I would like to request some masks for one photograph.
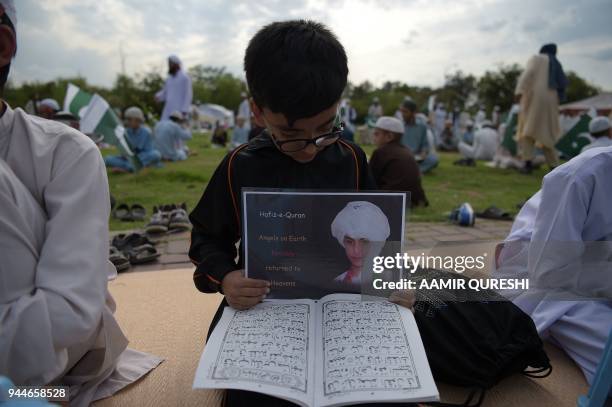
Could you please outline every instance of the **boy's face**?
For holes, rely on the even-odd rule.
[[[256,123],[261,127],[266,127],[272,136],[277,142],[286,141],[297,139],[312,139],[331,132],[333,128],[337,113],[339,101],[327,109],[322,111],[312,117],[296,120],[291,128],[286,118],[282,113],[275,113],[267,108],[261,109],[251,101],[251,107]],[[282,152],[300,163],[306,163],[311,161],[316,157],[317,153],[325,147],[318,147],[311,143],[305,148],[299,151],[293,152]]]
[[[126,127],[133,129],[138,129],[141,125],[141,120],[133,117],[131,117],[126,119]]]
[[[379,128],[375,128],[373,134],[373,140],[374,144],[378,147],[380,147],[390,142],[391,141],[393,136],[388,132],[380,129]]]
[[[364,258],[368,251],[369,245],[370,242],[366,239],[356,239],[349,236],[345,236],[343,240],[346,255],[352,266],[353,267],[362,267],[364,262]]]

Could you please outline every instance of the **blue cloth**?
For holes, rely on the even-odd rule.
[[[424,160],[419,163],[419,168],[422,174],[424,174],[430,171],[436,167],[438,166],[439,160],[438,156],[434,153],[429,153]]]
[[[132,164],[127,158],[120,156],[107,156],[104,160],[107,167],[114,168],[119,168],[130,172],[134,172],[134,168]],[[138,157],[144,167],[152,166],[156,166],[160,163],[161,155],[159,151],[153,149],[148,151],[144,151],[138,154]]]
[[[414,155],[422,155],[426,153],[429,149],[429,143],[427,137],[427,127],[418,121],[413,124],[404,123],[405,129],[404,133],[401,139],[401,143],[407,147],[409,147]]]
[[[463,134],[462,141],[472,146],[474,138],[474,133],[473,131],[465,130],[467,131]]]
[[[151,158],[157,156],[151,152],[157,152],[153,143],[153,137],[150,131],[145,127],[141,126],[137,129],[127,128],[125,133],[128,142],[132,150],[144,167],[145,166],[155,163],[150,162]],[[150,164],[145,164],[146,161]]]
[[[126,139],[131,149],[142,165],[144,167],[156,165],[161,161],[161,154],[155,149],[150,131],[146,128],[142,126],[136,129],[126,128]],[[120,156],[109,156],[105,158],[105,162],[108,167],[115,167],[124,169],[131,172],[135,170],[133,166],[127,158]]]
[[[568,81],[561,64],[556,58],[557,48],[556,44],[552,43],[543,46],[540,50],[540,54],[546,54],[549,58],[549,74],[548,85],[550,89],[554,89],[558,92],[559,101],[562,102],[565,100],[565,94]]]
[[[250,129],[243,125],[243,127],[241,127],[235,126],[232,132],[232,144],[236,146],[239,145],[243,144],[248,142],[248,138],[249,132]]]
[[[182,127],[178,124],[170,120],[161,120],[155,127],[155,145],[161,154],[162,159],[174,161],[185,160],[187,156],[186,151],[181,147],[183,141],[191,139],[192,135],[190,131]]]

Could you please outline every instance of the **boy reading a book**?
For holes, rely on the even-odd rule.
[[[256,124],[265,129],[260,135],[229,153],[215,171],[200,201],[189,217],[193,225],[190,257],[195,264],[194,283],[199,290],[206,293],[222,292],[225,296],[211,324],[211,332],[228,304],[236,309],[248,309],[261,301],[269,291],[269,282],[245,277],[242,255],[236,263],[236,243],[241,237],[241,189],[246,187],[269,188],[345,190],[369,190],[377,188],[368,168],[365,153],[356,145],[340,139],[342,128],[338,118],[338,106],[347,81],[348,70],[346,53],[334,34],[323,25],[315,22],[299,20],[272,23],[262,28],[251,40],[245,53],[244,64],[249,90],[252,96],[251,107]],[[248,404],[253,405],[272,405],[279,400],[256,393],[231,390],[225,395],[228,405]],[[393,300],[408,307],[412,307],[413,297],[408,294],[395,296]]]

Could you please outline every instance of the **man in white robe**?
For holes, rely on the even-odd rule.
[[[107,397],[141,377],[160,363],[161,359],[125,348],[128,342],[113,316],[115,305],[107,289],[108,280],[117,274],[108,257],[108,220],[110,209],[108,184],[103,160],[98,149],[88,137],[64,124],[29,115],[20,109],[12,110],[5,101],[0,102],[0,375],[8,376],[16,385],[70,385],[70,406],[88,406],[91,401]],[[15,34],[6,17],[14,9],[10,0],[0,0],[0,88],[4,88],[11,60],[16,48]]]
[[[498,266],[494,276],[501,278],[530,278],[529,290],[503,291],[505,295],[532,317],[541,336],[560,346],[581,368],[587,379],[591,384],[612,326],[612,212],[609,207],[612,200],[612,147],[588,150],[545,176],[541,190],[524,205],[517,217],[500,253]]]
[[[171,55],[168,59],[168,71],[169,75],[167,78],[163,88],[154,96],[158,102],[164,102],[164,107],[162,113],[161,120],[167,120],[173,112],[178,111],[182,113],[184,118],[188,118],[191,112],[192,96],[192,83],[190,78],[182,68],[180,59],[175,55]]]
[[[479,128],[481,127],[486,119],[486,113],[484,109],[484,105],[480,105],[479,109],[476,114],[474,119],[476,127]]]
[[[471,145],[462,140],[458,143],[458,148],[463,157],[468,159],[489,161],[493,159],[499,145],[499,136],[497,131],[489,120],[485,120],[481,129],[477,130],[474,134],[473,141]]]
[[[433,114],[433,122],[434,134],[437,147],[442,143],[441,136],[446,124],[447,113],[443,104],[439,103]]]
[[[539,54],[532,56],[529,60],[525,69],[519,78],[515,90],[516,100],[521,102],[518,120],[517,135],[520,151],[525,164],[523,172],[528,173],[532,171],[532,162],[534,158],[536,145],[540,146],[548,164],[553,169],[558,163],[558,157],[555,146],[561,134],[559,123],[559,103],[565,96],[565,90],[567,82],[562,66],[556,58],[557,48],[555,44],[547,44],[542,47]]]

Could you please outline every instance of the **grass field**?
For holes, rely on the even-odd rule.
[[[410,213],[409,221],[445,222],[449,211],[463,202],[470,202],[476,211],[495,205],[513,214],[517,212],[516,204],[526,199],[539,189],[542,176],[546,173],[541,169],[528,176],[520,174],[513,170],[491,169],[480,163],[475,167],[459,167],[451,164],[460,156],[455,153],[440,153],[440,166],[423,177],[423,185],[430,204],[428,208],[417,208]],[[118,203],[140,203],[147,209],[147,220],[154,205],[186,202],[190,210],[195,206],[202,194],[214,170],[227,151],[209,147],[208,137],[197,136],[189,142],[189,146],[194,155],[184,162],[164,163],[164,168],[148,168],[137,174],[109,174],[110,191]],[[121,222],[115,219],[110,220],[110,230],[120,230],[140,228],[147,222]],[[365,146],[364,149],[370,156],[373,146]],[[103,150],[104,155],[112,154],[114,150]]]

